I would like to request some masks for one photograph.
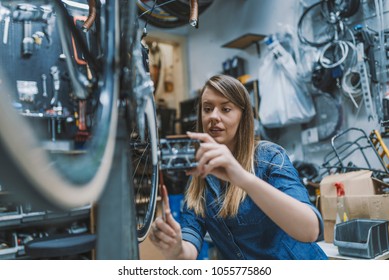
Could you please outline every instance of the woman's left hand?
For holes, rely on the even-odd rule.
[[[231,182],[231,183],[239,185],[239,178],[245,171],[232,154],[226,145],[217,143],[209,134],[205,133],[199,133],[187,132],[188,136],[192,139],[196,139],[202,142],[196,154],[196,160],[198,163],[197,167],[187,171],[187,175],[200,176],[204,178],[207,174],[212,174],[222,180]]]

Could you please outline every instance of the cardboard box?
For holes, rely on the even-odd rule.
[[[336,196],[336,189],[333,184],[337,182],[342,182],[344,186],[345,195],[368,195],[379,194],[381,191],[383,182],[380,181],[375,178],[372,178],[372,172],[367,170],[360,170],[362,171],[357,171],[339,174],[330,175],[323,178],[320,184],[320,196]]]
[[[333,184],[336,182],[342,182],[345,190],[345,199],[344,197],[345,208],[349,219],[365,218],[374,219],[384,219],[389,220],[389,194],[382,194],[382,190],[389,186],[383,182],[375,178],[372,178],[372,171],[362,171],[350,172],[342,174],[331,175],[324,178],[320,184],[320,208],[324,223],[324,241],[328,243],[333,243],[334,228],[337,210],[337,204],[336,189]]]

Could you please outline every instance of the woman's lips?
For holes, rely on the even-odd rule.
[[[209,131],[210,134],[213,135],[218,135],[222,133],[223,131],[222,129],[218,128],[210,128]]]

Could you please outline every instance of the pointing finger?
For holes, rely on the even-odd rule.
[[[191,139],[195,139],[199,140],[203,142],[215,143],[215,141],[209,134],[205,133],[189,132],[187,132],[187,134]]]

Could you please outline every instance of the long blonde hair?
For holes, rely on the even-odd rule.
[[[254,172],[254,155],[255,149],[254,126],[254,119],[253,112],[248,92],[242,83],[235,78],[225,75],[215,75],[206,82],[201,92],[200,99],[197,110],[197,132],[203,132],[202,119],[202,109],[201,98],[206,88],[211,88],[221,94],[231,102],[237,106],[242,110],[242,114],[236,136],[235,146],[233,150],[233,155],[242,166],[246,170],[252,173]],[[186,193],[186,201],[189,209],[193,209],[196,214],[203,216],[205,215],[205,194],[206,184],[205,179],[198,177],[192,177],[192,179]],[[227,189],[225,193],[219,215],[221,217],[236,216],[239,206],[246,196],[246,194],[240,187],[233,185],[228,185]]]

